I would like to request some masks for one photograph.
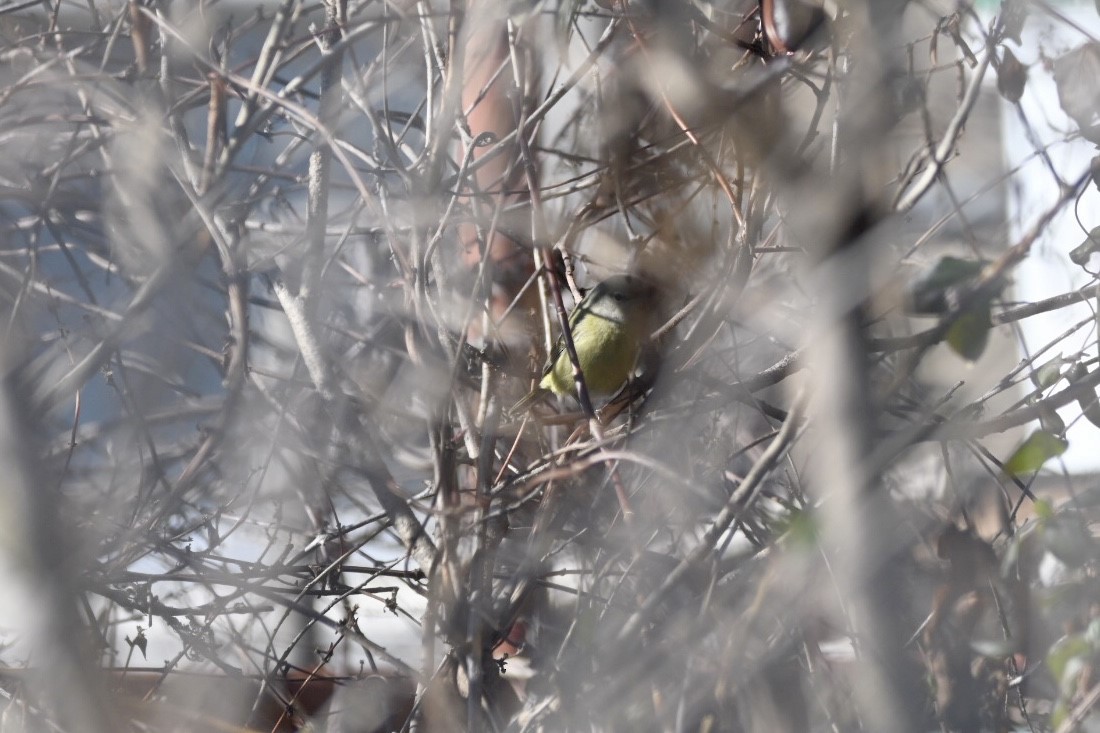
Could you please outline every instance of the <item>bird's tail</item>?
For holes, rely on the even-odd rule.
[[[550,390],[540,386],[532,390],[526,395],[515,403],[509,410],[509,414],[516,415],[526,410],[534,404],[544,399],[551,394]]]

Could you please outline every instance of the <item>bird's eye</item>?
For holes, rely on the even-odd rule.
[[[617,301],[621,301],[625,300],[625,295],[621,293],[615,293],[614,295],[613,293],[613,298]]]

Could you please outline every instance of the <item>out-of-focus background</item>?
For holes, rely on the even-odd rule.
[[[1100,729],[1098,548],[1094,529],[1100,432],[1099,261],[1100,11],[1093,3],[781,0],[362,0],[262,2],[1,0],[0,25],[0,729],[16,731],[1063,731]],[[570,326],[566,313],[600,280],[624,272],[647,283],[645,343],[619,393],[555,396],[515,409]]]

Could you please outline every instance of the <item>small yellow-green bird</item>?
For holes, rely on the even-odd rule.
[[[653,321],[655,288],[634,275],[615,275],[601,282],[590,290],[571,312],[568,322],[587,389],[592,396],[612,396],[630,379]],[[562,336],[558,341],[544,368],[542,378],[537,387],[516,403],[511,412],[518,412],[550,393],[560,396],[576,395],[576,384],[569,355]]]

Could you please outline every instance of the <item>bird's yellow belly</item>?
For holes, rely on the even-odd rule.
[[[582,355],[580,365],[589,392],[598,395],[609,395],[614,393],[629,379],[637,357],[638,343],[636,338],[624,329],[591,329],[575,337],[575,344],[578,354]],[[544,377],[539,385],[558,394],[575,394],[576,390],[570,361],[567,353],[563,350],[553,367]]]

